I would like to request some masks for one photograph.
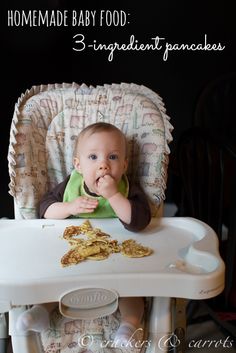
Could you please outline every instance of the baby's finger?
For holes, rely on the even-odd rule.
[[[86,201],[85,206],[87,208],[96,208],[98,205],[98,201],[96,200],[92,201]]]
[[[82,209],[79,213],[90,213],[94,212],[94,208],[86,208]]]
[[[83,203],[87,205],[94,205],[98,203],[98,200],[86,197],[83,198]]]
[[[81,207],[79,209],[80,214],[81,212],[85,213],[86,212],[94,212],[94,211],[96,208],[96,206],[81,205]]]

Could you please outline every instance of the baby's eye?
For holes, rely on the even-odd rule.
[[[94,160],[98,159],[97,158],[96,154],[90,154],[89,157],[89,159]]]
[[[117,160],[118,159],[118,155],[116,154],[111,154],[109,157],[110,160]]]

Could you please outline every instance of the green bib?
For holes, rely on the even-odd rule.
[[[65,189],[63,197],[63,202],[70,202],[78,197],[83,196],[91,197],[97,199],[99,203],[97,207],[93,213],[81,213],[76,216],[71,217],[84,218],[112,218],[117,217],[114,211],[110,205],[108,200],[100,196],[92,196],[87,193],[84,188],[84,181],[83,177],[80,173],[75,170],[73,170],[70,177]],[[129,184],[126,175],[123,175],[121,180],[118,185],[118,189],[121,194],[127,198],[129,190]]]

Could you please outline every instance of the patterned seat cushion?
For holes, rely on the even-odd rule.
[[[157,212],[158,208],[165,196],[169,150],[168,143],[172,140],[171,133],[172,127],[166,114],[162,99],[154,92],[143,86],[125,83],[91,87],[74,83],[70,84],[62,84],[34,86],[18,99],[15,109],[11,129],[9,151],[8,155],[10,180],[10,193],[14,198],[22,219],[38,218],[38,205],[42,195],[64,179],[73,170],[72,159],[75,140],[79,132],[86,126],[92,123],[100,121],[112,123],[122,130],[127,137],[129,148],[129,164],[128,175],[131,180],[139,180],[149,199],[154,217]]]

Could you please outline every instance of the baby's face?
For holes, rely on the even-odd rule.
[[[91,192],[98,194],[98,190],[97,187],[99,178],[109,174],[116,182],[118,184],[122,176],[127,169],[128,163],[126,156],[126,147],[124,137],[115,131],[110,132],[104,131],[102,132],[93,133],[92,135],[86,134],[82,137],[78,147],[77,156],[74,160],[74,167],[83,175],[85,183]]]

